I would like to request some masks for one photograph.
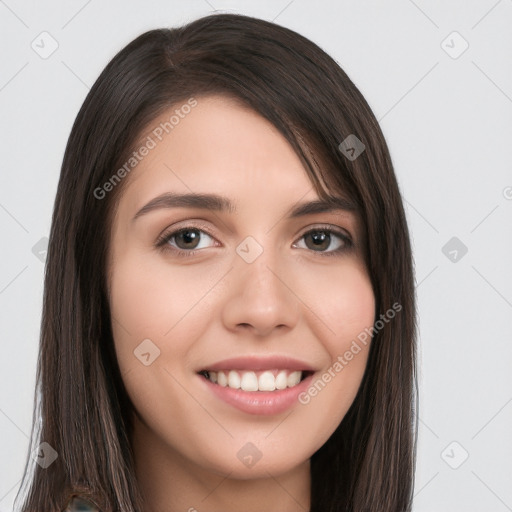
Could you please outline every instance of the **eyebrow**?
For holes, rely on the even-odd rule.
[[[166,209],[182,207],[203,209],[220,212],[226,212],[232,214],[236,213],[237,209],[235,205],[230,199],[216,194],[196,193],[178,194],[169,192],[156,197],[143,206],[133,217],[132,222],[144,215],[152,211],[159,209]],[[295,218],[311,214],[341,211],[356,211],[356,204],[345,198],[337,197],[330,200],[317,200],[301,203],[293,207],[287,212],[288,218]]]

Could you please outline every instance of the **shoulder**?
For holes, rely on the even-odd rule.
[[[94,506],[94,505],[85,499],[77,496],[76,496],[71,499],[66,508],[63,512],[99,512],[99,509]]]

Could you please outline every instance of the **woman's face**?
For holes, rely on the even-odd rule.
[[[362,259],[362,227],[353,211],[345,210],[291,212],[319,198],[301,163],[284,137],[266,119],[226,98],[211,96],[198,98],[194,107],[181,109],[178,123],[161,128],[179,106],[157,119],[141,138],[150,149],[128,176],[114,220],[109,257],[109,290],[115,348],[126,389],[137,413],[135,419],[140,442],[157,447],[161,460],[181,460],[194,467],[243,479],[281,474],[304,465],[337,428],[353,401],[364,374],[369,346],[353,340],[374,322],[374,294]],[[179,200],[179,196],[195,194],[216,196],[207,202],[198,196]]]

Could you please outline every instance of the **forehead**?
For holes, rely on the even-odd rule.
[[[149,202],[164,194],[209,194],[230,198],[234,208],[225,208],[241,216],[247,210],[252,216],[279,215],[292,211],[294,205],[319,198],[314,186],[301,161],[287,140],[268,120],[239,102],[228,97],[218,96],[197,97],[193,108],[181,108],[187,101],[171,107],[148,125],[139,139],[138,144],[152,147],[131,172],[127,179],[121,201],[122,210],[132,217]],[[348,200],[341,204],[346,211],[353,209]]]
[[[177,161],[195,162],[205,164],[204,159],[225,165],[227,169],[231,169],[233,163],[239,164],[245,162],[246,166],[263,171],[260,164],[264,163],[268,165],[270,160],[274,160],[278,163],[285,164],[283,171],[289,168],[293,160],[296,169],[301,170],[302,166],[297,156],[288,142],[275,126],[258,113],[236,100],[221,96],[197,97],[197,103],[164,138],[164,144],[159,144],[160,149],[172,151]],[[169,117],[169,111],[156,120],[155,124]]]

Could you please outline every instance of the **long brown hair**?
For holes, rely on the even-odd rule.
[[[28,457],[21,491],[28,487],[20,511],[62,511],[74,493],[90,499],[103,511],[135,512],[145,509],[136,479],[130,442],[132,405],[124,387],[114,350],[107,290],[106,261],[113,214],[126,178],[101,199],[96,192],[127,160],[135,144],[151,121],[171,106],[209,94],[226,94],[241,101],[271,122],[283,134],[300,157],[320,197],[335,199],[346,194],[356,203],[362,219],[366,242],[365,260],[376,299],[375,320],[398,303],[402,309],[392,321],[375,330],[364,377],[355,400],[336,431],[311,458],[311,512],[399,512],[411,510],[415,469],[417,426],[416,319],[412,255],[405,215],[390,155],[380,127],[367,102],[340,66],[318,46],[290,29],[262,20],[233,13],[206,16],[179,28],[150,30],[136,38],[118,53],[104,69],[87,96],[73,126],[64,156],[53,214],[45,273],[44,296],[31,451],[45,441],[59,454],[56,460],[45,469],[38,464],[29,470],[32,457]],[[339,144],[353,135],[364,144],[364,151],[354,159]]]

